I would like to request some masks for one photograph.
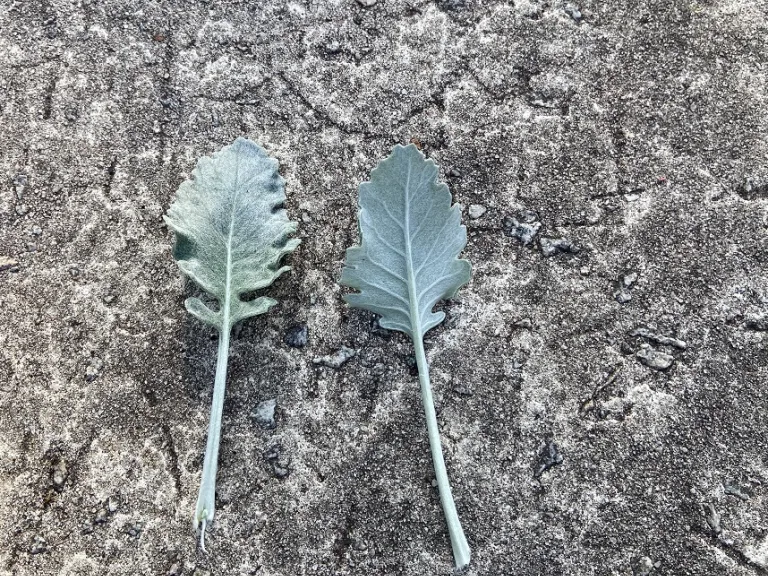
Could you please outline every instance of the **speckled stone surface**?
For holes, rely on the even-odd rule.
[[[768,119],[768,5],[761,0],[583,2],[444,0],[248,1],[6,0],[0,3],[0,515],[0,575],[139,575],[450,575],[452,559],[433,476],[410,341],[379,329],[371,315],[345,307],[338,283],[344,249],[356,240],[356,187],[395,143],[416,142],[436,163],[465,214],[474,279],[444,308],[449,319],[426,338],[438,416],[457,507],[473,551],[470,575],[768,575]],[[281,162],[291,217],[299,221],[302,244],[292,257],[293,271],[268,290],[280,306],[237,329],[232,346],[219,471],[217,520],[207,540],[208,556],[197,551],[192,516],[201,470],[216,353],[215,334],[185,313],[181,302],[190,292],[170,255],[172,237],[160,218],[196,160],[240,136],[254,138]],[[336,369],[312,362],[344,347],[356,352]],[[305,347],[288,347],[285,333],[299,323],[309,328]],[[258,424],[257,407],[275,398],[274,427]]]

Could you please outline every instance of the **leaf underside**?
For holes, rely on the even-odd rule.
[[[436,303],[443,299],[453,297],[459,288],[469,281],[471,269],[469,262],[458,257],[466,244],[466,229],[461,223],[461,208],[458,204],[451,206],[451,195],[446,184],[437,181],[438,169],[434,162],[426,159],[413,144],[406,146],[395,146],[391,155],[372,170],[370,182],[361,183],[359,197],[359,221],[361,244],[348,249],[340,283],[360,291],[343,297],[351,306],[368,310],[380,315],[381,327],[407,333],[412,337],[421,337],[430,329],[444,320],[444,313],[431,311]]]
[[[248,139],[238,138],[233,144],[208,157],[200,158],[191,179],[181,184],[175,200],[164,219],[177,236],[173,254],[181,270],[202,289],[218,300],[218,310],[213,310],[197,298],[188,298],[184,304],[190,313],[205,323],[222,330],[228,330],[238,321],[265,312],[277,302],[263,296],[247,302],[241,299],[241,295],[267,287],[289,267],[280,265],[283,257],[293,251],[300,241],[289,237],[296,231],[296,223],[290,221],[282,206],[285,200],[284,181],[279,175],[277,160],[270,158],[264,149]]]

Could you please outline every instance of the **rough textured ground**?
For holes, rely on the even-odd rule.
[[[2,0],[0,16],[0,575],[448,575],[452,559],[435,488],[409,341],[378,329],[373,316],[344,307],[338,282],[344,249],[356,239],[356,187],[394,143],[414,140],[439,163],[456,201],[463,203],[474,275],[427,342],[446,458],[461,518],[474,551],[471,575],[768,575],[768,303],[768,42],[768,4],[763,0],[635,0],[567,5],[559,1],[393,0],[277,1]],[[181,303],[189,291],[170,256],[171,236],[160,218],[196,160],[243,134],[260,142],[281,161],[290,215],[301,223],[293,271],[269,290],[281,305],[238,329],[233,345],[220,465],[218,521],[209,536],[209,556],[196,552],[191,517],[198,488],[215,362],[216,336],[185,314]],[[337,370],[311,363],[344,345],[358,353]],[[261,401],[277,400],[275,428],[263,428],[253,414]],[[294,349],[283,342],[288,329],[306,323],[308,346]],[[470,219],[473,203],[486,211]]]

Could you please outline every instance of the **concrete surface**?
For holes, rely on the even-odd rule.
[[[378,330],[373,316],[344,307],[338,282],[344,249],[356,239],[356,186],[395,143],[413,141],[440,164],[456,200],[464,206],[474,278],[446,308],[449,319],[427,341],[446,457],[457,505],[474,554],[470,575],[768,575],[768,317],[768,84],[768,4],[763,0],[637,0],[565,4],[558,1],[402,0],[273,1],[2,0],[0,15],[0,575],[449,575],[451,555],[435,489],[419,394],[406,337]],[[216,339],[182,310],[187,288],[170,256],[171,236],[160,218],[196,160],[242,134],[260,142],[281,161],[291,215],[301,223],[293,270],[268,291],[282,302],[273,312],[243,324],[233,343],[220,466],[218,520],[208,539],[209,556],[196,551],[191,517],[198,488],[214,369]],[[312,362],[344,346],[357,352],[337,369]],[[257,416],[260,404],[275,399],[274,421]],[[303,333],[308,326],[306,347],[287,346]]]

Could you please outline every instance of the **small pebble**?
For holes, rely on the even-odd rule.
[[[105,524],[108,519],[108,511],[104,508],[100,508],[97,512],[94,521],[94,523],[98,525]]]
[[[278,443],[269,448],[264,454],[264,458],[271,464],[274,475],[280,479],[286,478],[290,472],[289,466],[290,462],[290,458],[283,457],[282,448]]]
[[[52,473],[51,477],[53,485],[59,490],[65,483],[68,476],[68,470],[66,461],[60,458],[54,465],[52,469]]]
[[[637,352],[636,356],[642,364],[652,369],[660,371],[666,370],[670,368],[674,362],[674,357],[668,354],[654,350],[652,347],[647,346],[642,348]]]
[[[272,461],[277,460],[280,456],[281,450],[281,446],[278,444],[270,447],[264,454],[264,458],[268,461]]]
[[[750,178],[737,188],[737,193],[743,198],[747,200],[753,200],[763,198],[768,198],[768,181],[756,181]]]
[[[366,542],[362,540],[358,539],[357,539],[354,544],[353,548],[357,551],[361,552],[367,550],[368,546]]]
[[[27,176],[23,174],[19,174],[14,178],[14,183],[16,195],[18,200],[22,200],[23,199],[28,180]]]
[[[276,399],[269,399],[259,404],[253,414],[253,416],[256,421],[262,428],[271,429],[276,426],[275,419]]]
[[[103,367],[103,361],[97,357],[93,357],[91,361],[86,370],[85,378],[87,382],[91,382],[97,378]]]
[[[460,396],[469,397],[473,395],[472,391],[466,384],[462,383],[454,386],[453,391]]]
[[[377,2],[377,0],[357,0],[358,4],[359,4],[364,7],[370,7],[374,6]]]
[[[558,448],[557,444],[553,440],[548,440],[544,445],[540,451],[538,457],[534,472],[534,477],[539,478],[543,473],[551,468],[560,464],[563,462],[563,457]]]
[[[267,518],[266,514],[260,511],[256,511],[252,516],[251,519],[253,523],[253,526],[256,531],[261,531],[266,525]]]
[[[655,342],[662,345],[672,346],[683,350],[687,349],[687,343],[679,339],[662,335],[643,327],[638,327],[630,332],[630,336],[639,336]]]
[[[722,532],[722,528],[720,522],[721,517],[717,511],[712,503],[709,503],[704,506],[705,510],[705,518],[708,525],[713,534],[717,535]]]
[[[631,293],[626,287],[622,286],[614,291],[613,296],[615,300],[621,304],[628,303],[632,298]]]
[[[744,492],[741,487],[736,483],[724,483],[724,493],[735,497],[741,500],[745,501],[749,500],[749,495]]]
[[[559,238],[555,239],[542,237],[539,241],[540,246],[544,257],[550,257],[560,253],[576,254],[580,252],[580,248],[565,238]]]
[[[481,217],[486,213],[487,209],[482,205],[477,204],[473,204],[469,206],[469,216],[473,219],[477,219]]]
[[[768,331],[768,315],[751,315],[746,318],[745,324],[746,328],[751,330],[758,331]]]
[[[342,347],[333,354],[314,358],[313,363],[317,365],[322,365],[334,369],[338,369],[349,360],[356,355],[356,350],[343,345]]]
[[[290,474],[290,469],[286,466],[281,465],[279,462],[274,462],[272,466],[273,466],[273,470],[274,474],[277,478],[282,479],[286,478]]]
[[[295,348],[301,348],[306,346],[308,342],[308,326],[303,323],[292,325],[287,331],[284,336],[284,341],[286,345]]]
[[[42,536],[36,535],[33,540],[32,544],[30,547],[29,552],[34,555],[43,553],[48,550],[47,542]]]
[[[7,269],[12,269],[18,265],[17,260],[9,257],[4,256],[0,256],[0,271],[9,270]]]
[[[576,22],[578,23],[582,20],[583,16],[580,10],[580,7],[576,5],[571,3],[567,3],[564,7],[564,12]]]
[[[633,575],[638,576],[647,576],[653,571],[654,567],[653,561],[649,557],[644,556],[635,562],[632,567]]]
[[[328,53],[335,54],[341,51],[341,46],[339,42],[334,40],[334,41],[329,42],[326,46],[326,50]]]
[[[525,318],[515,321],[513,327],[521,329],[525,329],[530,330],[533,326],[532,322],[530,318]]]
[[[638,281],[639,275],[637,272],[631,272],[626,274],[625,274],[622,280],[623,285],[628,288],[632,286]]]
[[[526,211],[515,217],[508,217],[503,220],[502,225],[503,234],[515,238],[525,246],[531,243],[540,230],[541,226],[536,213],[532,211]]]

